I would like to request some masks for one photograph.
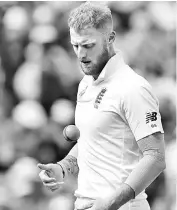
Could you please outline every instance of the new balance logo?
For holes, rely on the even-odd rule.
[[[146,115],[146,124],[152,121],[156,121],[157,119],[157,112],[147,112]]]

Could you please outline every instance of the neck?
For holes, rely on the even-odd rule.
[[[111,45],[109,51],[109,59],[115,55],[116,53],[114,48],[113,45]]]
[[[116,53],[113,47],[113,45],[110,49],[108,59],[107,63]],[[99,77],[99,73],[98,75],[92,75],[92,76],[94,79],[95,80]]]

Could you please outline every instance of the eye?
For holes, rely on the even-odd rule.
[[[77,49],[78,47],[78,45],[73,45],[73,47]]]
[[[87,44],[83,46],[85,47],[83,48],[89,49],[95,46],[93,45],[95,44]]]

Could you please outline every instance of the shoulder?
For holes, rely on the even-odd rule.
[[[122,95],[125,96],[131,96],[133,94],[142,94],[147,93],[151,94],[153,91],[152,87],[148,81],[143,77],[138,74],[131,68],[127,65],[124,68],[124,72],[121,77],[120,80],[120,81],[122,88]]]
[[[146,101],[150,101],[147,103],[152,103],[158,105],[159,103],[157,98],[154,92],[152,87],[148,81],[146,79],[139,75],[131,68],[127,65],[126,65],[123,70],[124,70],[121,76],[117,75],[117,81],[118,81],[116,85],[117,90],[116,91],[118,94],[119,95],[121,104],[127,104],[138,103],[138,102],[142,104],[142,102],[146,103]]]
[[[148,81],[144,78],[138,74],[131,68],[127,65],[125,65],[121,67],[123,68],[117,69],[115,73],[111,79],[111,81],[109,84],[110,94],[112,94],[112,97],[117,97],[124,100],[126,98],[133,98],[137,95],[143,95],[141,96],[148,94],[153,95],[153,91],[152,87]]]

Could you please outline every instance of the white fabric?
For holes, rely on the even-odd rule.
[[[91,76],[85,76],[79,86],[76,110],[75,118],[76,124],[80,131],[80,137],[78,141],[78,163],[79,167],[78,184],[78,188],[74,194],[78,197],[84,197],[93,198],[104,196],[108,193],[113,191],[119,187],[121,183],[125,181],[130,173],[136,166],[139,161],[142,157],[142,154],[139,149],[136,141],[146,136],[158,131],[163,132],[157,98],[153,95],[151,87],[145,79],[138,75],[128,66],[124,62],[120,54],[118,53],[113,57],[111,58],[96,81],[95,82]],[[136,199],[143,199],[147,197],[145,193],[143,192],[136,197]],[[157,120],[154,120],[153,116],[151,116],[152,112],[157,112]],[[106,91],[102,90],[106,87]],[[148,117],[148,124],[147,121],[147,115]],[[150,116],[146,113],[150,113]]]
[[[150,210],[150,207],[146,199],[134,199],[132,200],[131,200],[127,203],[118,209],[121,210]],[[82,209],[83,206],[87,204],[87,202],[91,201],[90,199],[86,198],[78,198],[76,202],[75,203],[75,209],[73,210]]]
[[[118,209],[121,210],[150,210],[150,207],[147,201],[148,200],[142,199],[134,199],[132,200],[126,204],[124,205],[120,208]]]

